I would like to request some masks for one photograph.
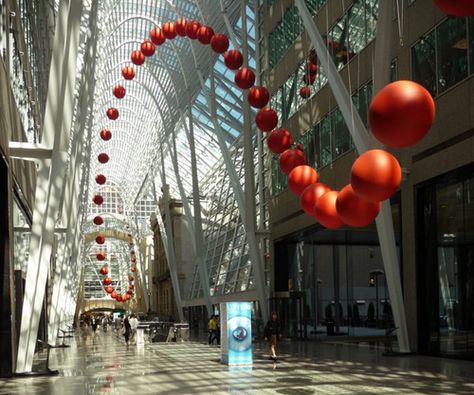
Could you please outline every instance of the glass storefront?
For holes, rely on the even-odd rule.
[[[418,317],[419,326],[418,330],[420,349],[423,353],[474,359],[474,188],[474,167],[450,174],[417,188],[417,238],[418,242],[417,251]]]

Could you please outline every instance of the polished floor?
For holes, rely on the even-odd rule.
[[[335,345],[316,343],[283,342],[279,343],[280,359],[276,364],[266,359],[265,350],[256,345],[254,355],[255,361],[252,368],[231,369],[219,363],[219,348],[198,342],[182,343],[148,343],[142,347],[132,346],[127,348],[122,339],[112,331],[106,333],[100,332],[94,337],[87,331],[82,331],[74,338],[68,340],[72,347],[51,350],[50,367],[60,371],[60,375],[55,377],[16,378],[0,380],[0,394],[46,394],[56,395],[81,394],[295,394],[474,394],[474,362],[415,356],[395,357],[383,357],[378,349],[343,344]]]

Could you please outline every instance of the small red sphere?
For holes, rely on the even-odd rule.
[[[210,43],[212,48],[215,52],[220,54],[225,52],[228,50],[229,46],[229,41],[228,37],[224,34],[220,33],[215,33],[211,39]]]
[[[111,139],[112,135],[112,133],[107,129],[102,129],[100,132],[100,136],[102,140],[107,141]]]
[[[197,20],[191,20],[186,22],[186,34],[190,39],[194,39],[193,40],[197,38],[198,31],[201,25],[200,24]]]
[[[104,201],[102,196],[100,195],[96,195],[93,197],[93,201],[96,205],[100,205],[103,204],[103,200]]]
[[[97,225],[102,225],[104,221],[102,217],[100,216],[95,216],[93,220],[94,224]]]
[[[318,68],[317,64],[311,63],[313,62],[308,62],[306,66],[306,73],[310,74],[311,75],[316,75],[318,70]]]
[[[109,286],[105,288],[105,289],[108,294],[112,294],[114,291],[113,287]]]
[[[144,56],[148,57],[152,56],[155,52],[156,48],[153,42],[149,40],[144,40],[141,45],[140,49]]]
[[[106,112],[107,117],[112,120],[116,120],[119,116],[119,112],[118,109],[114,108],[108,108]]]
[[[311,95],[311,90],[310,86],[304,86],[300,88],[300,95],[301,97],[306,99],[310,97]]]
[[[137,270],[136,266],[132,266],[130,270],[133,272],[136,272]]]
[[[126,89],[121,85],[116,85],[113,89],[113,94],[115,97],[120,99],[124,97],[126,93]]]
[[[267,144],[271,152],[278,154],[280,154],[291,147],[293,140],[291,134],[288,130],[281,128],[273,130],[268,136],[267,139]]]
[[[306,74],[303,77],[303,81],[306,85],[310,85],[314,84],[314,83],[316,79],[316,75]]]
[[[164,34],[162,29],[160,27],[156,26],[150,30],[150,38],[153,43],[158,46],[163,44],[166,40],[166,38]]]
[[[131,260],[132,263],[135,263],[136,262],[136,258],[134,257],[132,257]]]
[[[354,227],[363,227],[368,225],[375,219],[379,212],[381,207],[381,202],[372,203],[374,202],[369,202],[358,197],[354,192],[350,184],[348,184],[340,191],[336,200],[336,207],[339,218],[345,223]]]
[[[237,49],[233,49],[226,52],[225,51],[224,58],[224,62],[227,67],[232,70],[236,70],[240,68],[242,66],[243,62],[243,57],[240,51],[236,50]]]
[[[101,245],[105,243],[105,237],[102,235],[98,235],[95,240],[96,240],[96,243]]]
[[[339,217],[337,214],[336,205],[336,200],[338,195],[338,191],[329,191],[318,198],[315,208],[315,216],[319,223],[327,228],[334,229],[338,228],[344,225],[343,221]]]
[[[100,273],[102,275],[107,275],[109,271],[107,266],[103,266],[102,268],[101,266]]]
[[[255,81],[255,76],[254,72],[250,69],[246,67],[244,67],[240,69],[235,73],[234,80],[237,86],[242,89],[248,89],[252,87],[254,85]]]
[[[102,252],[98,252],[96,255],[97,260],[102,261],[104,261],[106,257],[105,255],[106,254]]]
[[[283,152],[280,156],[279,163],[281,171],[286,174],[289,174],[295,167],[306,164],[306,160],[305,155],[303,151],[297,148],[293,149],[288,149]]]
[[[110,295],[113,299],[117,299],[116,298],[118,295],[116,291],[114,290],[113,290]]]
[[[296,167],[289,173],[288,178],[288,186],[293,192],[299,196],[308,186],[312,184],[317,183],[319,176],[315,169],[310,166],[306,165],[301,165]]]
[[[106,153],[100,153],[98,156],[98,161],[103,164],[107,163],[108,162],[110,158],[109,157]]]
[[[134,276],[133,275],[129,275],[129,280],[130,282],[134,281]]]
[[[324,183],[317,182],[306,187],[300,196],[300,205],[305,212],[311,216],[315,216],[315,206],[318,199],[327,192],[328,192],[332,189]]]
[[[133,284],[129,284],[129,289],[134,289],[134,285]]]
[[[118,294],[117,293],[116,300],[120,302],[123,300],[122,298],[122,295]]]
[[[108,285],[112,284],[112,278],[108,277],[107,277],[103,279],[103,283],[104,285]]]
[[[176,32],[177,34],[182,37],[186,36],[186,28],[187,20],[184,18],[180,18],[175,22]]]
[[[105,184],[106,181],[106,177],[102,174],[98,174],[95,178],[97,184],[101,185]]]
[[[466,16],[474,16],[474,2],[471,0],[434,0],[437,6],[445,13],[449,15],[461,17]]]
[[[167,39],[171,40],[175,38],[177,34],[176,27],[175,23],[171,21],[164,22],[162,30],[164,35]]]
[[[122,76],[127,80],[132,80],[135,76],[135,71],[133,67],[130,66],[126,66],[122,68]]]
[[[267,88],[263,86],[254,86],[249,89],[248,96],[247,96],[249,103],[252,107],[257,108],[259,109],[264,107],[268,104],[270,97],[269,92]]]
[[[139,50],[134,50],[131,55],[131,59],[132,63],[138,66],[142,65],[145,61],[145,55]]]
[[[278,122],[278,116],[275,110],[271,108],[266,107],[259,110],[256,115],[256,123],[258,128],[264,132],[268,132],[272,130],[277,126]]]
[[[213,29],[209,26],[205,25],[199,28],[197,35],[198,40],[203,44],[206,45],[210,43],[212,38],[215,34]]]

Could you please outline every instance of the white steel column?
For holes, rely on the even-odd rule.
[[[82,9],[82,2],[63,0],[60,4],[57,16],[52,59],[49,80],[42,141],[46,148],[52,148],[51,165],[47,177],[44,171],[39,171],[35,195],[35,203],[24,297],[16,371],[18,373],[31,371],[40,317],[48,274],[56,220],[58,215],[65,164],[65,153],[69,139],[69,131],[71,126],[74,100],[74,92],[80,24]]]
[[[374,140],[365,127],[357,110],[353,108],[352,100],[327,50],[322,37],[306,5],[304,0],[294,0],[310,39],[321,62],[327,73],[328,81],[344,119],[354,141],[357,150],[360,154],[376,146]],[[382,203],[382,208],[376,220],[379,241],[381,249],[392,308],[400,352],[410,352],[404,303],[402,291],[400,270],[396,246],[390,202],[387,200]],[[379,15],[384,19],[379,19],[378,24],[387,29],[391,27],[390,13],[391,2],[383,1],[379,5]],[[390,46],[390,42],[385,42],[384,46]]]

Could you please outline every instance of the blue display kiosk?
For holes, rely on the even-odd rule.
[[[221,362],[233,366],[245,366],[252,365],[253,359],[251,324],[251,320],[252,302],[230,302],[220,304],[221,322]]]

